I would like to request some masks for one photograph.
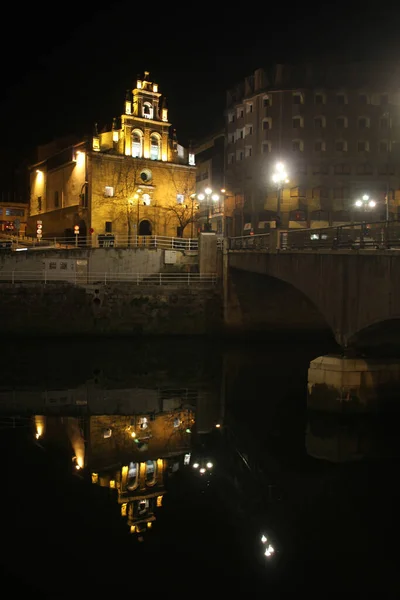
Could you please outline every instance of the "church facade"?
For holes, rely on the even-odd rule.
[[[38,228],[43,238],[63,237],[72,238],[76,232],[95,246],[103,236],[114,236],[121,245],[134,245],[139,236],[193,237],[196,233],[195,226],[197,207],[194,201],[196,171],[194,155],[180,145],[168,119],[168,109],[156,83],[149,80],[149,73],[145,72],[143,79],[138,79],[133,90],[126,94],[123,115],[113,119],[112,126],[99,131],[95,125],[93,135],[82,140],[58,140],[38,148],[37,162],[30,167],[30,213],[26,234],[36,236]]]

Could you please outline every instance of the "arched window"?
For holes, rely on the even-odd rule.
[[[156,482],[156,463],[157,462],[148,460],[147,462],[146,460],[146,476],[145,474],[146,481],[146,485],[151,486],[155,484]]]
[[[142,146],[143,136],[141,131],[139,130],[134,130],[132,133],[132,157],[136,157],[141,158],[142,156]]]
[[[154,110],[152,104],[149,102],[144,102],[143,107],[143,117],[150,119],[153,119]]]
[[[137,488],[138,484],[139,469],[139,465],[140,464],[131,462],[129,466],[127,481],[126,486],[129,491],[132,491]]]
[[[160,160],[161,156],[160,138],[158,134],[154,133],[152,133],[150,139],[150,158],[153,160]]]

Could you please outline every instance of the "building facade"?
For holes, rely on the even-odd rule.
[[[226,115],[226,175],[225,186],[232,199],[232,209],[236,236],[251,231],[261,233],[269,226],[274,226],[277,213],[283,226],[303,227],[345,224],[354,220],[364,220],[366,209],[370,220],[396,216],[400,197],[400,111],[400,64],[359,63],[336,65],[276,65],[270,69],[258,69],[233,89],[227,92]],[[272,179],[278,161],[284,164],[289,180],[279,192]],[[373,209],[368,204],[358,207],[355,202],[364,196],[373,199]]]
[[[60,140],[39,148],[37,162],[30,167],[30,217],[28,221],[28,231],[36,236],[37,221],[41,221],[43,237],[73,237],[76,225],[81,236],[92,236],[93,241],[103,235],[114,235],[126,240],[137,240],[137,236],[187,236],[191,233],[189,225],[194,219],[189,199],[195,192],[195,157],[178,143],[175,131],[170,132],[171,124],[168,120],[168,110],[156,83],[149,81],[149,73],[145,72],[143,79],[137,79],[135,88],[126,94],[123,114],[118,118],[114,118],[111,127],[99,131],[96,125],[92,136],[82,140]]]
[[[204,224],[209,216],[211,230],[217,234],[223,236],[225,232],[225,222],[224,213],[225,201],[224,178],[225,142],[225,133],[223,129],[222,130],[212,134],[202,140],[197,142],[193,147],[196,163],[196,198],[204,196],[204,200],[198,201],[199,211],[199,227],[204,229]],[[212,200],[212,194],[218,195],[218,200]],[[206,191],[211,190],[211,194],[206,195]]]
[[[0,202],[0,232],[10,234],[17,234],[24,235],[26,228],[29,211],[29,205],[27,204],[15,202]]]

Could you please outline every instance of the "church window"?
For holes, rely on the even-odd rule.
[[[151,135],[150,142],[150,158],[153,160],[160,160],[160,140],[159,135],[155,133]]]
[[[138,157],[138,158],[142,157],[142,133],[138,130],[134,130],[132,134],[132,156],[134,157]]]

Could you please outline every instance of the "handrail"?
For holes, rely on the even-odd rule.
[[[216,273],[204,274],[187,272],[189,273],[132,273],[98,272],[86,272],[82,273],[78,271],[62,272],[56,269],[52,270],[45,269],[40,271],[25,271],[21,270],[5,271],[0,271],[0,283],[9,283],[13,284],[24,282],[42,282],[46,284],[50,282],[58,282],[71,283],[77,285],[82,285],[94,283],[105,284],[113,282],[128,283],[145,286],[146,285],[176,285],[181,286],[202,285],[215,286],[218,280],[218,276]]]

